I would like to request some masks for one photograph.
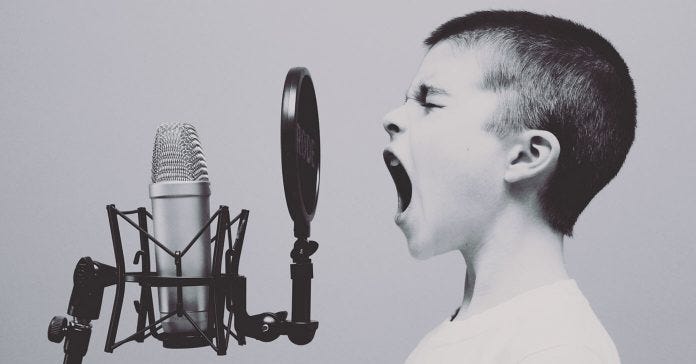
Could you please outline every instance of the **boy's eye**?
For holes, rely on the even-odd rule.
[[[420,104],[425,108],[429,109],[436,108],[442,108],[443,106],[431,103],[425,102]]]
[[[426,109],[442,108],[445,107],[441,105],[428,102],[420,97],[409,97],[407,96],[404,101],[405,103],[409,101],[410,100],[416,101],[420,106]]]
[[[422,106],[427,109],[440,109],[443,107],[442,105],[434,104],[431,102],[422,101],[421,103],[420,101],[421,106]]]

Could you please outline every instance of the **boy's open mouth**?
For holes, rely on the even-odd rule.
[[[399,211],[402,212],[406,210],[410,203],[412,194],[412,185],[405,169],[400,161],[392,152],[385,150],[383,156],[388,169],[395,183],[398,196],[399,206]]]

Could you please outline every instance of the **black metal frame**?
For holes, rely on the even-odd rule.
[[[266,313],[250,316],[246,310],[246,277],[238,275],[239,265],[249,211],[244,209],[234,219],[230,219],[229,208],[221,205],[207,223],[195,236],[184,250],[173,252],[149,233],[147,219],[153,216],[143,207],[129,211],[120,211],[113,204],[106,207],[110,226],[117,271],[116,290],[109,328],[104,349],[110,353],[119,346],[131,341],[142,342],[150,336],[166,343],[169,334],[159,331],[163,321],[175,315],[186,318],[196,330],[201,339],[219,355],[225,355],[231,335],[239,345],[245,345],[247,336],[263,341],[272,341],[280,335],[287,335],[293,343],[302,345],[311,341],[318,326],[318,322],[309,320],[312,270],[311,256],[318,246],[316,242],[298,239],[292,253],[291,277],[293,281],[293,317],[291,322],[286,321],[287,312]],[[210,277],[183,277],[181,270],[181,260],[191,247],[217,218],[216,231],[210,242],[214,244]],[[209,286],[208,333],[200,329],[183,308],[182,286]],[[141,286],[140,299],[134,302],[138,316],[136,333],[116,342],[119,321],[127,282],[137,283]],[[135,253],[134,264],[141,264],[141,272],[126,272],[118,216],[140,232],[140,250]],[[151,287],[177,287],[177,310],[156,320]],[[151,270],[149,241],[173,257],[176,266],[177,277],[161,277]],[[223,254],[226,235],[229,247],[224,255],[225,273],[222,273]],[[233,244],[231,225],[238,223],[235,239]],[[137,223],[127,216],[137,214]],[[225,307],[229,313],[226,324],[224,318]],[[235,332],[231,331],[233,317]]]
[[[239,279],[238,273],[239,257],[243,243],[249,210],[244,210],[231,221],[228,206],[221,206],[190,242],[184,250],[173,252],[148,232],[147,219],[153,216],[143,207],[130,211],[120,211],[113,205],[107,205],[107,211],[111,232],[117,272],[116,292],[104,351],[109,352],[130,341],[143,342],[149,335],[161,341],[167,340],[167,333],[159,332],[163,321],[175,315],[186,318],[191,323],[198,333],[218,355],[225,355],[230,335],[238,337],[229,327],[234,312],[230,312],[228,325],[224,325],[224,310],[228,289],[234,280]],[[209,243],[215,243],[212,268],[210,277],[182,277],[181,260],[206,229],[210,227],[217,218],[216,233]],[[182,286],[208,286],[210,294],[209,319],[209,327],[215,330],[211,333],[202,331],[183,308]],[[124,339],[116,342],[116,338],[125,290],[126,282],[138,283],[141,287],[140,300],[134,302],[138,318],[136,332]],[[140,250],[135,253],[134,264],[141,263],[141,272],[126,272],[118,218],[120,217],[140,232]],[[156,320],[152,296],[151,287],[177,287],[177,310]],[[161,277],[151,270],[149,240],[173,257],[176,266],[177,277]],[[225,235],[229,237],[229,248],[227,257],[230,261],[225,268],[231,268],[234,274],[228,270],[224,275],[221,270]],[[231,240],[231,227],[235,222],[239,222],[234,246]],[[137,224],[127,216],[137,213],[138,219]]]
[[[239,265],[249,212],[243,209],[234,219],[230,219],[229,208],[222,205],[182,251],[173,252],[148,232],[148,218],[152,220],[152,215],[143,207],[128,211],[120,211],[112,204],[106,206],[116,263],[115,267],[84,257],[77,262],[73,276],[73,288],[66,313],[74,317],[71,322],[61,316],[55,316],[48,327],[48,340],[58,343],[64,340],[64,364],[80,364],[88,349],[92,326],[90,322],[99,318],[104,290],[107,286],[116,285],[116,290],[104,351],[111,353],[118,347],[130,341],[142,342],[150,336],[163,342],[164,347],[177,348],[209,346],[219,355],[225,355],[231,335],[240,346],[245,344],[247,336],[265,342],[274,340],[281,335],[287,335],[291,342],[300,345],[311,343],[319,323],[310,319],[312,264],[310,257],[318,248],[318,244],[303,237],[297,239],[291,252],[292,306],[292,319],[287,321],[288,312],[283,311],[248,315],[246,307],[246,278],[239,275]],[[216,221],[215,233],[208,243],[214,245],[210,277],[187,277],[182,275],[181,262],[186,253]],[[183,308],[183,296],[182,291],[184,286],[208,286],[209,298],[207,332],[203,331]],[[121,341],[116,340],[125,291],[125,285],[129,282],[140,284],[140,299],[134,302],[137,318],[137,331]],[[119,223],[119,217],[139,231],[140,248],[135,254],[133,264],[140,264],[141,272],[126,272],[125,261]],[[177,287],[176,310],[156,320],[152,294],[152,287]],[[176,277],[160,276],[151,270],[150,251],[150,241],[173,257],[176,268]],[[174,315],[185,317],[196,331],[190,334],[175,334],[160,332],[163,322]],[[237,223],[236,239],[232,240],[232,226]],[[138,216],[136,224],[128,215]],[[225,238],[229,244],[225,252]],[[229,313],[225,322],[225,309]],[[225,270],[222,274],[223,258]],[[231,326],[234,319],[234,332]]]

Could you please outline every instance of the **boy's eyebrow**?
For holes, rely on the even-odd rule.
[[[418,87],[415,92],[411,97],[412,98],[418,101],[423,102],[425,101],[428,95],[449,95],[449,93],[444,89],[425,83],[421,83]],[[409,99],[409,94],[408,90],[405,99]]]

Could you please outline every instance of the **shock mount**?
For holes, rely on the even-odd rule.
[[[246,305],[246,277],[239,275],[239,265],[249,213],[245,208],[231,220],[228,206],[220,206],[207,223],[192,239],[185,249],[173,252],[149,233],[148,222],[153,216],[143,207],[129,211],[120,211],[113,204],[106,206],[116,263],[115,267],[95,261],[88,257],[81,258],[76,265],[73,278],[74,284],[67,311],[74,319],[69,322],[65,317],[57,316],[52,319],[48,331],[48,339],[56,343],[64,340],[65,364],[80,364],[87,350],[91,333],[91,320],[98,319],[105,287],[113,285],[117,286],[104,350],[110,353],[125,343],[133,341],[142,342],[149,337],[162,341],[165,348],[180,348],[209,346],[219,355],[226,355],[230,337],[234,338],[238,345],[245,345],[247,336],[265,342],[272,341],[282,335],[287,335],[291,342],[302,346],[312,341],[319,322],[310,320],[311,296],[311,280],[313,276],[313,265],[310,257],[318,248],[318,244],[303,237],[297,239],[291,252],[292,314],[290,321],[286,311],[271,312],[249,315]],[[206,229],[210,228],[215,222],[215,233],[208,244],[214,244],[212,256],[212,268],[209,276],[199,277],[187,277],[181,268],[181,261]],[[207,286],[209,294],[208,329],[203,331],[183,308],[182,289],[186,286]],[[137,315],[136,332],[116,342],[126,283],[137,283],[140,287],[140,299],[133,302]],[[134,255],[133,264],[140,264],[140,272],[126,272],[119,222],[120,218],[139,231],[140,249]],[[152,293],[152,287],[177,287],[177,310],[156,319]],[[172,258],[176,267],[176,277],[160,276],[151,270],[150,241],[156,248],[165,250]],[[186,318],[196,330],[193,334],[170,334],[162,331],[162,322],[175,315]],[[236,223],[238,228],[232,241],[232,227]],[[129,215],[137,215],[137,223],[131,219]]]

